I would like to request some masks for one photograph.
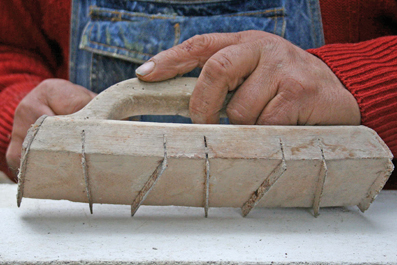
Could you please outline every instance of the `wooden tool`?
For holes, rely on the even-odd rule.
[[[253,126],[181,124],[119,121],[127,117],[144,114],[175,114],[187,116],[190,96],[196,82],[196,78],[180,78],[158,83],[147,83],[134,79],[126,80],[111,87],[96,97],[82,111],[66,116],[41,117],[30,129],[24,143],[19,178],[18,206],[23,197],[49,199],[64,199],[77,202],[89,202],[91,212],[93,203],[130,204],[132,216],[142,203],[152,205],[173,205],[203,207],[207,216],[209,207],[241,207],[244,217],[255,207],[312,207],[316,217],[320,207],[357,205],[362,211],[366,210],[384,185],[393,170],[392,154],[378,135],[372,130],[363,126]]]

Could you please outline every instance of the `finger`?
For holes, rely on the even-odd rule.
[[[226,110],[228,118],[232,124],[240,124],[251,125],[256,124],[258,118],[267,104],[275,95],[277,91],[277,85],[275,81],[275,71],[271,71],[270,69],[265,69],[258,67],[256,69],[240,86],[229,103]]]
[[[96,94],[81,86],[72,83],[66,80],[57,79],[53,79],[43,86],[44,92],[44,101],[51,109],[56,115],[66,115],[71,114],[81,109],[89,103],[96,95]]]
[[[21,153],[22,143],[14,142],[10,142],[9,146],[6,153],[6,160],[9,168],[13,175],[16,177],[18,174],[18,170],[20,163],[20,159]],[[17,182],[17,179],[15,178],[14,181]]]
[[[16,141],[11,141],[7,150],[6,155],[6,160],[9,168],[14,175],[17,175],[18,173],[18,169],[20,165],[21,153],[22,146],[23,140],[19,139],[14,140]]]
[[[190,115],[194,123],[219,123],[219,112],[223,106],[223,102],[228,91],[232,91],[240,85],[248,75],[254,71],[260,59],[260,49],[255,47],[255,43],[250,42],[237,45],[228,46],[212,56],[204,66],[202,71],[197,81],[196,86],[192,94],[189,105]]]
[[[147,62],[137,69],[136,73],[139,78],[145,81],[159,81],[168,79],[191,71],[197,67],[202,67],[210,57],[220,50],[228,46],[242,43],[252,33],[248,31],[247,32],[231,33],[216,33],[200,35],[195,36],[172,48],[162,52],[153,57]]]
[[[40,105],[38,101],[36,104],[30,105],[22,101],[20,105],[16,108],[14,119],[13,129],[10,143],[6,153],[6,160],[8,165],[12,172],[16,175],[20,164],[22,145],[25,138],[28,130],[31,126],[39,117],[43,115],[47,115],[51,116],[55,114],[52,111],[49,107],[44,105]],[[28,106],[35,106],[35,109],[32,109]]]

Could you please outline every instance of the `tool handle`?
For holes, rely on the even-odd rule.
[[[77,113],[70,115],[74,118],[91,119],[105,119],[118,120],[137,115],[180,115],[189,117],[189,103],[190,97],[197,81],[197,78],[191,78],[183,77],[160,82],[150,83],[141,81],[136,78],[123,81],[110,87],[96,97],[85,107]]]

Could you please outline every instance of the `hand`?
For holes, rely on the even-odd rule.
[[[236,33],[220,33],[201,35],[196,36],[168,50],[162,52],[153,57],[136,71],[139,78],[145,81],[158,81],[168,79],[181,74],[187,73],[197,67],[203,67],[190,101],[190,114],[194,123],[218,123],[221,109],[227,92],[236,90],[234,95],[227,107],[226,111],[231,123],[238,124],[283,125],[318,125],[322,124],[359,125],[361,119],[358,105],[354,97],[343,85],[328,66],[323,61],[282,38],[272,34],[260,31],[247,31]]]
[[[12,135],[10,144],[7,150],[6,156],[7,162],[12,172],[16,175],[20,162],[22,144],[29,128],[40,116],[45,115],[53,116],[54,115],[65,115],[73,113],[84,107],[96,94],[88,90],[83,87],[61,79],[47,79],[34,88],[20,103],[16,109],[14,119]]]

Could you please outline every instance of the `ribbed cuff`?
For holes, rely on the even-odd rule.
[[[34,87],[38,85],[40,81],[33,81],[21,83],[16,84],[5,89],[1,91],[0,96],[0,170],[7,174],[10,179],[14,181],[14,177],[9,170],[7,165],[5,155],[9,144],[11,139],[11,135],[13,124],[14,113],[16,108],[20,102]]]
[[[307,50],[322,59],[332,70],[357,100],[361,113],[361,120],[362,124],[374,129],[386,143],[396,158],[397,154],[397,36],[389,36],[354,44],[331,44],[315,49]]]

